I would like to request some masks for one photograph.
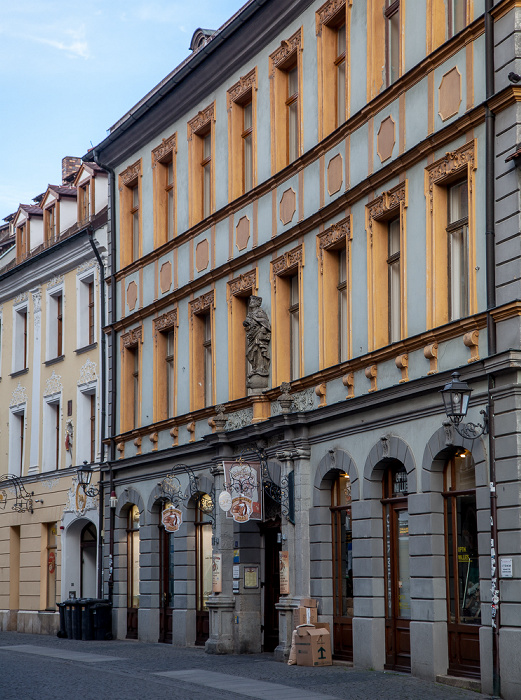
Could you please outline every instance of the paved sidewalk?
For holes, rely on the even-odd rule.
[[[404,674],[357,670],[344,666],[313,668],[290,666],[275,662],[270,654],[232,656],[212,656],[197,648],[181,648],[168,645],[121,641],[85,642],[46,636],[0,632],[0,699],[5,700],[67,700],[81,698],[85,700],[126,699],[139,700],[222,700],[359,700],[483,700],[486,696],[437,684],[421,681]]]

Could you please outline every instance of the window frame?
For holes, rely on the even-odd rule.
[[[64,357],[64,326],[63,322],[65,305],[64,288],[64,284],[47,289],[46,300],[46,362]]]
[[[18,476],[24,476],[24,468],[26,445],[25,435],[27,428],[26,422],[27,418],[27,402],[21,403],[9,408],[9,455],[8,459],[9,467],[9,473]]]
[[[210,216],[215,210],[215,101],[188,122],[189,178],[189,225],[193,226]],[[210,137],[210,153],[206,155],[204,150],[206,137]],[[205,168],[208,168],[209,180],[209,193],[205,184]],[[208,197],[208,206],[204,205]]]
[[[216,401],[215,332],[215,297],[214,290],[212,290],[189,302],[190,330],[190,411],[199,410],[215,405]],[[208,348],[210,355],[210,371],[208,371]]]
[[[256,127],[257,117],[257,67],[244,76],[227,91],[228,130],[229,136],[228,173],[230,200],[235,199],[250,191],[257,185],[257,131]],[[246,181],[246,165],[245,140],[247,136],[251,136],[251,184],[248,188]],[[245,108],[251,103],[251,127],[245,129],[244,122]]]
[[[252,295],[256,296],[258,288],[258,274],[256,268],[248,272],[240,275],[227,283],[228,315],[228,332],[230,341],[228,345],[228,361],[229,399],[232,400],[244,397],[248,394],[247,385],[248,363],[246,357],[247,340],[243,322],[247,316],[249,299]]]
[[[118,180],[119,184],[120,230],[119,242],[120,246],[120,267],[123,268],[137,261],[142,255],[142,161],[139,159],[119,174]],[[137,195],[137,205],[135,201],[134,190]],[[137,232],[135,227],[137,223]]]
[[[121,335],[120,338],[122,357],[120,420],[121,432],[128,432],[138,429],[141,424],[141,372],[143,356],[141,349],[143,342],[142,326],[138,326]]]
[[[177,131],[169,137],[164,139],[161,144],[152,150],[153,189],[154,209],[153,213],[154,225],[154,247],[158,247],[174,239],[177,234]],[[169,173],[170,163],[172,167],[172,184],[169,179]],[[172,213],[171,218],[169,210],[170,198],[172,202]]]
[[[60,467],[62,452],[61,446],[62,426],[62,397],[61,392],[46,396],[44,396],[43,405],[43,433],[42,456],[42,472],[57,471]]]
[[[29,313],[28,302],[26,301],[13,307],[13,337],[12,360],[12,374],[29,369]],[[23,361],[20,365],[18,363],[19,359]]]
[[[154,319],[155,362],[154,367],[155,380],[154,385],[154,420],[159,421],[174,418],[177,411],[177,363],[178,315],[177,309],[173,309]],[[171,358],[168,353],[168,337],[171,332],[173,336],[173,344]],[[168,385],[170,372],[171,374],[170,390]]]

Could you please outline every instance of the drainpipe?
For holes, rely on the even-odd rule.
[[[115,269],[116,249],[115,233],[116,229],[115,200],[115,175],[114,170],[100,161],[98,151],[94,149],[93,154],[95,163],[109,173],[109,180],[108,228],[110,244],[110,278],[111,282],[110,293],[110,317],[111,325],[116,317],[116,290]],[[116,378],[116,365],[114,361],[114,332],[112,328],[110,334],[111,372],[110,395],[112,409],[109,416],[109,458],[108,462],[109,472],[109,492],[111,497],[115,490],[114,484],[113,463],[115,459],[115,420]],[[113,602],[114,579],[113,575],[114,565],[114,545],[115,511],[114,507],[109,507],[109,562],[108,595],[109,601]],[[103,372],[103,396],[106,396],[106,376]],[[103,318],[104,324],[107,319]],[[101,508],[103,509],[103,502]]]
[[[485,42],[486,103],[485,121],[486,143],[486,260],[487,320],[487,339],[489,357],[497,353],[496,338],[496,326],[491,314],[496,305],[495,270],[495,116],[487,103],[494,94],[494,21],[492,16],[493,0],[485,0]],[[489,423],[488,444],[490,471],[490,492],[491,538],[490,548],[491,570],[492,677],[493,696],[500,697],[501,687],[499,645],[500,613],[500,595],[498,569],[498,551],[496,473],[495,456],[495,425],[492,392],[495,385],[495,377],[490,373],[488,380]]]
[[[106,406],[105,383],[106,362],[105,353],[106,342],[104,330],[102,330],[100,339],[101,353],[101,416],[100,437],[102,460],[103,462],[103,457],[105,434]],[[100,505],[98,529],[99,534],[98,541],[98,560],[100,564],[98,567],[98,598],[102,598],[103,594],[103,568],[101,563],[103,560],[103,551],[101,534],[104,529],[103,517],[104,511],[103,507],[104,499],[104,485],[102,480],[100,480],[99,489],[100,487],[99,501]],[[100,272],[100,300],[101,330],[105,325],[105,280],[104,265],[93,237],[93,229],[91,224],[88,230],[89,242],[92,248],[98,263]]]

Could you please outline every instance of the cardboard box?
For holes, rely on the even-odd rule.
[[[317,608],[304,607],[300,607],[296,610],[294,610],[294,627],[304,624],[315,624],[317,621]]]
[[[332,665],[331,648],[329,626],[324,623],[324,627],[304,626],[297,627],[296,649],[297,653],[297,665],[306,666],[323,666]]]
[[[301,598],[300,602],[300,606],[303,607],[315,608],[317,607],[317,603],[316,599],[306,598]]]

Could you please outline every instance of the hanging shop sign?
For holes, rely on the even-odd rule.
[[[162,515],[162,522],[164,526],[166,531],[171,532],[177,532],[182,524],[182,511],[177,508],[172,507],[168,507],[163,510]]]
[[[289,551],[280,551],[279,554],[279,563],[280,585],[280,594],[284,595],[288,595],[290,593],[289,576]]]
[[[259,462],[248,462],[239,460],[237,461],[223,462],[225,477],[225,490],[231,498],[231,504],[226,516],[232,518],[235,522],[242,523],[252,520],[262,520],[261,466]],[[225,503],[230,502],[225,495],[224,499]]]
[[[212,593],[222,593],[222,558],[220,553],[213,553],[212,560]]]
[[[48,566],[49,574],[53,574],[55,573],[56,565],[56,555],[54,551],[50,551],[49,553],[48,560]]]

